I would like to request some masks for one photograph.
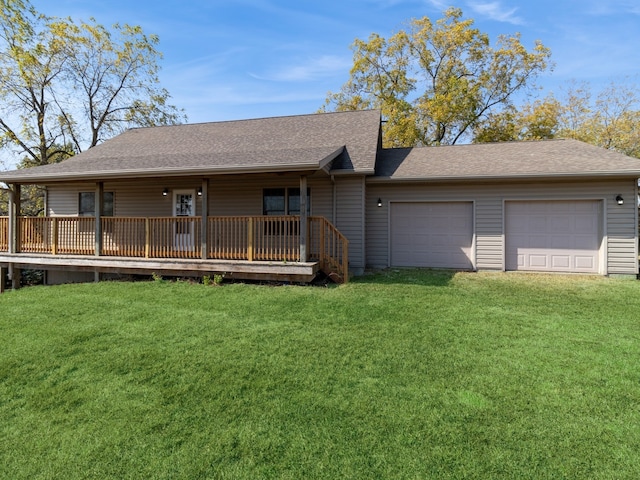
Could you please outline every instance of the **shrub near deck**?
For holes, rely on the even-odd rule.
[[[634,478],[640,469],[640,321],[640,283],[588,277],[487,274],[451,274],[410,270],[369,276],[336,288],[286,287],[228,284],[218,287],[169,282],[93,284],[27,288],[0,296],[0,478]]]

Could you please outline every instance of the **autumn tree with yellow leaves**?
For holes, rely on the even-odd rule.
[[[178,123],[185,119],[184,113],[168,103],[169,93],[161,87],[158,78],[160,53],[157,49],[159,37],[145,34],[140,27],[124,24],[106,28],[95,21],[77,22],[69,18],[53,18],[38,13],[27,0],[0,0],[0,148],[20,160],[20,166],[42,165],[61,160],[91,147],[129,127]]]
[[[476,129],[474,137],[475,142],[517,141],[522,140],[537,140],[557,138],[572,138],[604,148],[614,150],[633,157],[640,158],[640,88],[632,83],[614,82],[594,95],[591,86],[587,83],[573,84],[557,97],[551,94],[543,99],[517,107],[513,106],[486,117]]]
[[[159,37],[145,34],[139,25],[117,24],[108,28],[94,21],[77,22],[69,18],[54,18],[38,13],[27,0],[0,0],[0,149],[11,162],[0,162],[5,168],[14,164],[21,168],[57,163],[93,146],[131,127],[182,123],[186,118],[183,111],[169,104],[169,93],[160,86],[158,74],[161,54],[157,49]],[[22,191],[22,209],[24,214],[35,215],[42,214],[44,205],[42,187],[26,186]],[[0,211],[5,208],[0,201]]]
[[[475,127],[493,111],[508,108],[512,103],[515,94],[531,87],[535,78],[547,69],[551,51],[538,41],[530,52],[522,44],[518,35],[498,37],[495,47],[491,45],[488,35],[475,28],[473,20],[464,18],[461,9],[451,8],[444,12],[444,17],[434,23],[430,18],[413,19],[406,30],[401,30],[386,40],[375,32],[366,40],[357,39],[353,45],[354,60],[349,79],[338,93],[329,93],[323,109],[340,111],[376,108],[381,110],[384,122],[383,142],[386,147],[451,144],[471,139]]]

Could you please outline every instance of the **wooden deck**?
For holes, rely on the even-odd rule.
[[[108,256],[102,257],[78,255],[42,255],[25,253],[9,254],[0,252],[0,265],[7,267],[11,265],[18,269],[30,269],[82,271],[105,273],[174,276],[198,276],[222,274],[229,279],[277,281],[311,282],[320,270],[319,262],[286,262],[231,260],[165,259],[152,259]]]
[[[228,217],[103,217],[98,221],[93,217],[15,217],[13,226],[8,217],[0,217],[0,268],[83,271],[103,273],[185,276],[201,276],[211,274],[224,274],[227,278],[311,282],[320,270],[337,283],[348,282],[348,240],[324,217],[305,217],[304,224],[299,216],[236,216]]]

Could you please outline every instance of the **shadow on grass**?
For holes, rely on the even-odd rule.
[[[437,286],[448,286],[458,271],[452,270],[409,268],[389,268],[387,269],[368,271],[363,275],[350,280],[355,283],[374,284],[401,284],[414,285]]]

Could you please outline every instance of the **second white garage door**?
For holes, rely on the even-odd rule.
[[[391,221],[391,266],[422,267],[462,269],[472,269],[473,215],[473,204],[469,202],[413,202],[411,203],[391,203],[390,215]]]
[[[505,203],[506,270],[518,270],[587,273],[599,273],[599,264],[601,236],[601,201],[510,201]]]

